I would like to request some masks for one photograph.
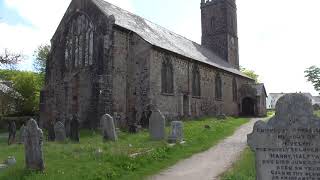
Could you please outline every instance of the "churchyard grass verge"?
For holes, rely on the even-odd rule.
[[[256,173],[255,170],[255,163],[254,152],[251,151],[250,148],[247,148],[242,154],[239,160],[235,163],[231,169],[221,176],[221,180],[255,180]],[[320,116],[320,111],[316,111],[315,113],[319,118]],[[269,117],[270,117],[269,113],[268,116]]]
[[[169,147],[165,141],[151,141],[147,131],[142,132],[137,134],[119,133],[119,141],[103,143],[101,134],[99,132],[85,131],[81,131],[80,143],[53,143],[45,142],[44,147],[44,156],[46,168],[45,173],[32,172],[24,169],[24,151],[22,145],[18,145],[6,146],[6,138],[0,138],[0,162],[9,156],[13,156],[18,160],[16,165],[0,173],[0,179],[21,180],[19,179],[30,180],[40,180],[44,179],[49,180],[76,180],[83,179],[87,180],[122,179],[134,179],[139,180],[151,175],[157,173],[161,170],[174,164],[179,160],[190,157],[192,154],[204,151],[216,144],[221,140],[231,135],[240,126],[248,121],[248,119],[242,118],[232,118],[222,121],[210,118],[200,119],[202,120],[184,122],[184,135],[186,140],[185,144]],[[129,156],[138,153],[142,153],[140,156],[132,157]],[[206,124],[210,126],[210,129],[205,128]]]
[[[224,174],[222,175],[221,180],[255,180],[255,175],[256,177],[255,170],[255,161],[253,152],[249,149],[251,148],[246,148],[244,152],[242,152],[240,159],[235,163],[231,169]]]

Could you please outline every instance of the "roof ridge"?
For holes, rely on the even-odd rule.
[[[172,30],[168,29],[170,28],[164,27],[164,26],[154,22],[148,19],[134,13],[129,11],[129,10],[124,9],[116,5],[111,3],[106,0],[94,0],[97,1],[104,1],[102,2],[107,3],[128,13],[132,15],[140,18],[153,24],[158,26],[171,32],[179,36],[196,44],[204,48],[205,48],[213,53],[215,53],[210,50],[211,49],[208,49],[200,44],[182,35],[177,33]]]

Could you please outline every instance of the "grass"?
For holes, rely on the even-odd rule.
[[[184,122],[184,132],[186,143],[182,145],[177,145],[173,147],[168,146],[166,142],[162,141],[151,141],[147,131],[134,135],[121,132],[119,135],[119,141],[115,143],[111,142],[102,143],[102,137],[100,134],[82,130],[79,144],[67,143],[63,144],[53,143],[44,143],[44,150],[46,169],[44,173],[32,172],[24,169],[24,153],[22,145],[18,145],[6,146],[6,139],[0,139],[0,159],[4,160],[8,156],[14,156],[18,163],[14,166],[0,173],[0,179],[21,180],[40,180],[44,179],[49,180],[79,180],[83,179],[88,180],[120,179],[140,180],[146,177],[159,172],[163,169],[174,164],[178,161],[190,157],[192,154],[204,151],[216,144],[221,140],[231,135],[241,125],[249,121],[248,119],[236,118],[229,118],[224,121],[219,121],[215,119],[206,118],[201,120]],[[142,152],[149,152],[135,158],[131,158],[129,154],[140,153]],[[99,149],[103,151],[100,155],[95,152]],[[204,125],[209,125],[211,129],[205,129]]]
[[[240,159],[233,165],[232,169],[231,169],[223,175],[222,174],[221,180],[254,180],[256,179],[255,174],[256,176],[255,167],[255,161],[254,154],[248,147],[242,154]]]
[[[320,117],[320,110],[319,110],[314,113],[319,117]]]

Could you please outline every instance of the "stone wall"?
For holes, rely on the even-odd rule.
[[[104,113],[110,113],[112,108],[112,73],[111,68],[112,60],[110,54],[112,48],[113,38],[113,30],[114,18],[105,16],[91,1],[78,0],[80,1],[72,1],[59,26],[51,41],[52,47],[47,65],[45,86],[41,94],[41,112],[40,123],[47,127],[49,122],[62,121],[72,117],[73,114],[77,115],[80,122],[83,127],[97,127],[99,120],[99,116]],[[86,28],[92,28],[88,34],[79,34]],[[76,31],[71,29],[78,29]],[[67,52],[68,47],[70,51]]]
[[[235,75],[230,74],[204,64],[198,63],[195,61],[191,61],[183,57],[175,55],[157,48],[152,51],[150,61],[150,96],[152,104],[154,104],[168,117],[172,119],[179,116],[187,116],[191,115],[193,117],[209,116],[220,114],[235,115],[239,115],[239,105],[240,99],[236,102],[233,101],[232,90],[232,82]],[[174,94],[166,94],[161,92],[161,69],[162,63],[169,54],[174,70]],[[199,67],[201,80],[200,83],[201,97],[192,97],[192,70],[195,64]],[[222,80],[222,100],[216,100],[215,95],[215,77],[219,72]],[[242,85],[253,81],[252,80],[237,76],[236,79],[238,89]]]

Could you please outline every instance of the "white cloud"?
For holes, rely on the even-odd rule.
[[[255,70],[260,76],[260,81],[265,83],[268,92],[310,92],[317,96],[317,93],[311,84],[306,82],[304,75],[304,70],[311,65],[320,65],[320,56],[318,43],[320,42],[320,24],[318,23],[320,15],[318,8],[320,5],[320,0],[307,0],[303,1],[297,0],[237,0],[238,14],[238,29],[240,56],[240,64],[246,68]],[[172,29],[176,32],[189,38],[197,42],[201,42],[201,23],[200,10],[197,9],[193,12],[184,13],[183,19]]]
[[[32,56],[35,49],[40,45],[45,43],[49,43],[51,38],[54,33],[66,10],[71,1],[72,0],[5,0],[5,4],[19,13],[19,15],[32,24],[32,27],[25,25],[9,25],[5,23],[0,23],[0,50],[6,48],[15,51],[24,53],[28,57],[25,62],[22,63],[21,68],[23,69],[32,70]],[[133,12],[133,7],[130,0],[110,0],[108,1],[120,7]]]

